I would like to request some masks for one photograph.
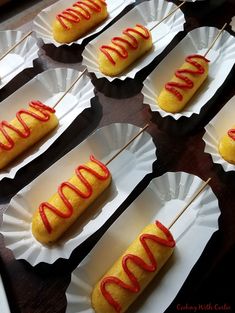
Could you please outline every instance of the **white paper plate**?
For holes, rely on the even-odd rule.
[[[97,282],[105,273],[138,235],[145,226],[157,219],[167,226],[202,184],[202,180],[195,176],[181,172],[169,173],[154,179],[142,193],[113,224],[87,256],[75,270],[72,275],[71,282],[66,292],[67,302],[67,308],[66,313],[95,313],[91,306],[90,295],[94,286]],[[149,313],[162,312],[169,306],[184,282],[193,266],[200,256],[204,248],[211,236],[218,228],[218,219],[220,212],[217,199],[211,189],[207,188],[193,203],[173,226],[171,231],[176,241],[176,249],[172,257],[164,267],[155,279],[128,311],[128,312]],[[112,246],[112,253],[109,252]]]
[[[104,162],[108,160],[135,135],[139,132],[139,128],[129,124],[112,124],[98,130],[70,152],[58,161],[42,174],[13,197],[8,208],[3,216],[2,234],[4,235],[6,246],[11,249],[16,259],[26,259],[31,265],[35,265],[41,262],[52,263],[59,258],[68,258],[74,249],[78,246],[102,226],[126,198],[134,188],[144,177],[148,173],[152,171],[152,163],[156,160],[155,151],[155,147],[149,134],[144,132],[115,159],[108,166],[112,175],[112,183],[110,188],[83,215],[58,243],[50,247],[39,243],[34,238],[31,232],[32,213],[36,210],[40,203],[46,200],[57,190],[58,186],[62,181],[66,181],[72,174],[78,165],[88,161],[90,154],[94,154],[96,158]]]
[[[235,112],[235,95],[218,113],[209,123],[205,128],[205,133],[203,139],[205,143],[205,147],[204,151],[210,154],[212,158],[214,163],[221,164],[225,172],[231,171],[235,171],[235,165],[229,163],[222,158],[218,150],[218,145],[221,138],[228,130],[235,125],[235,118],[234,120]]]
[[[94,34],[99,32],[128,5],[135,1],[133,0],[106,0],[108,12],[109,12],[109,16],[103,23],[83,37],[71,43],[67,44],[64,43],[62,44],[54,40],[52,32],[52,24],[54,20],[56,15],[63,10],[69,7],[77,1],[74,0],[61,0],[46,8],[40,12],[34,20],[34,24],[33,28],[36,33],[37,37],[42,39],[46,43],[52,43],[58,47],[62,45],[72,45],[73,43],[82,44],[83,40]]]
[[[29,67],[33,67],[33,61],[37,56],[38,51],[37,40],[31,36],[29,36],[11,52],[3,58],[0,62],[0,89],[5,86],[8,82],[24,69]],[[11,48],[15,44],[20,41],[25,34],[20,31],[10,30],[0,31],[0,57]]]
[[[102,44],[109,43],[114,36],[119,36],[125,28],[134,26],[137,24],[141,24],[150,29],[159,21],[177,7],[173,3],[162,0],[149,0],[138,5],[120,19],[113,25],[111,27],[89,43],[86,47],[82,55],[83,57],[83,64],[87,67],[89,72],[93,72],[98,78],[105,77],[110,81],[114,80],[116,78],[123,80],[128,77],[134,78],[135,74],[150,63],[155,57],[161,53],[179,31],[183,30],[183,25],[185,21],[183,13],[180,9],[162,23],[152,31],[153,47],[151,51],[139,60],[122,75],[115,77],[109,77],[100,72],[97,59],[99,48]]]
[[[72,69],[62,68],[48,70],[38,75],[6,99],[0,103],[0,115],[2,119],[10,121],[14,118],[17,111],[22,108],[27,108],[28,104],[31,100],[39,100],[49,106],[53,106],[79,75],[78,71]],[[56,107],[56,114],[59,120],[59,126],[47,136],[21,156],[14,161],[6,168],[0,171],[0,180],[4,178],[4,177],[13,178],[18,170],[22,167],[27,164],[47,150],[52,143],[59,137],[78,115],[86,108],[91,106],[90,100],[94,95],[93,86],[88,76],[83,75],[72,89]]]
[[[235,38],[226,31],[224,31],[206,58],[210,59],[208,77],[202,86],[194,96],[189,104],[182,112],[173,114],[166,112],[160,108],[156,102],[156,99],[167,81],[169,81],[176,69],[182,65],[186,56],[192,54],[199,54],[203,55],[206,51],[217,34],[219,30],[213,27],[201,27],[195,29],[188,33],[184,39],[173,49],[145,80],[142,92],[144,96],[144,103],[149,104],[152,111],[158,111],[162,117],[171,116],[176,120],[183,116],[189,117],[193,114],[199,114],[202,108],[214,95],[219,88],[223,83],[234,65],[235,59]]]

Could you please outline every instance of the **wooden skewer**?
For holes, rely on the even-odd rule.
[[[53,110],[59,103],[67,94],[73,87],[81,77],[86,71],[88,69],[84,69],[75,80],[71,85],[64,93],[55,104],[53,107]]]
[[[208,178],[206,182],[203,183],[203,184],[196,192],[191,198],[189,201],[178,214],[171,223],[168,227],[169,230],[175,223],[179,218],[191,204],[199,195],[205,188],[208,184],[211,179],[212,178]]]
[[[146,130],[149,125],[150,124],[146,124],[139,132],[140,133],[138,133],[126,144],[113,156],[111,158],[109,161],[107,161],[105,165],[107,166],[110,162],[114,159],[128,146],[142,133]]]
[[[0,61],[13,50],[21,43],[29,36],[31,35],[33,31],[31,31],[29,32],[20,39],[20,41],[15,44],[7,51],[0,57]]]
[[[215,38],[208,49],[207,50],[205,54],[204,55],[205,58],[206,56],[212,48],[220,36],[227,25],[227,24],[226,22]]]
[[[186,1],[184,1],[172,11],[169,13],[161,20],[153,26],[150,30],[151,31],[166,19],[177,11],[181,6],[185,4]]]

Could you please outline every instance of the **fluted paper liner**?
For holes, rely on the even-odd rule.
[[[38,54],[37,54],[39,49],[37,45],[37,41],[33,36],[29,36],[22,42],[13,50],[0,61],[0,89],[3,87],[18,74],[26,68],[33,67],[33,60],[37,58]],[[5,53],[25,36],[25,33],[20,31],[10,30],[6,30],[4,31],[0,31],[0,57]]]
[[[0,305],[0,309],[4,311],[0,311],[6,313],[10,313],[10,311],[9,307],[8,302],[4,288],[3,281],[2,283],[1,274],[0,277],[0,297],[1,301]]]
[[[235,96],[229,100],[226,104],[208,124],[205,128],[205,133],[203,137],[205,144],[205,152],[210,154],[214,163],[220,164],[226,172],[231,171],[235,171],[235,165],[228,162],[222,158],[218,150],[219,141],[227,132],[231,128],[235,125],[235,118],[234,120],[235,112]]]
[[[88,44],[85,49],[82,55],[83,57],[83,64],[87,67],[89,72],[94,72],[97,78],[106,77],[110,82],[116,78],[123,80],[127,78],[134,78],[138,71],[139,71],[149,64],[153,59],[163,51],[179,31],[183,30],[183,25],[185,21],[182,11],[179,9],[171,16],[164,21],[158,26],[152,30],[153,48],[146,54],[138,60],[123,73],[118,76],[113,77],[107,76],[100,72],[97,58],[99,51],[99,47],[104,44],[108,44],[114,36],[120,36],[123,30],[129,27],[133,27],[137,24],[141,24],[149,29],[169,13],[176,8],[176,4],[162,0],[151,0],[139,4],[121,18],[113,25]]]
[[[177,120],[182,116],[189,117],[193,114],[199,114],[204,105],[211,99],[224,82],[235,62],[235,38],[226,31],[223,32],[207,56],[210,61],[209,66],[209,71],[207,79],[192,98],[182,112],[178,113],[170,113],[165,111],[160,108],[157,102],[158,97],[165,84],[170,80],[176,70],[184,63],[185,57],[191,54],[197,54],[204,55],[207,50],[218,33],[219,29],[212,27],[200,27],[189,32],[186,36],[163,60],[151,73],[144,82],[142,93],[144,96],[144,103],[149,104],[152,111],[156,111],[160,113],[162,117],[170,116]]]
[[[90,299],[92,289],[99,280],[138,235],[146,225],[155,221],[156,219],[160,221],[167,227],[202,184],[202,180],[196,176],[181,172],[173,173],[169,172],[158,178],[153,179],[149,185],[142,193],[111,226],[87,256],[75,270],[72,274],[71,282],[66,292],[67,302],[67,306],[66,313],[94,313]],[[176,241],[176,248],[173,255],[149,286],[130,308],[127,312],[144,313],[162,313],[168,307],[175,297],[192,268],[200,256],[208,241],[212,235],[218,228],[218,219],[220,212],[217,199],[209,186],[207,187],[190,206],[180,218],[172,227],[171,231]]]
[[[89,209],[82,214],[78,220],[57,243],[51,246],[42,245],[32,236],[31,229],[32,215],[42,201],[46,201],[55,193],[59,185],[73,175],[75,168],[80,164],[87,162],[91,153],[98,159],[105,163],[121,148],[140,131],[140,128],[129,124],[111,124],[100,129],[94,133],[79,145],[58,161],[31,183],[21,190],[17,195],[12,198],[8,208],[3,216],[3,223],[1,230],[6,246],[11,249],[16,259],[24,259],[32,265],[35,265],[41,262],[51,263],[55,262],[58,258],[69,258],[72,251],[100,228],[116,210],[127,197],[138,183],[143,179],[146,174],[152,171],[152,164],[156,159],[155,151],[156,149],[149,134],[144,132],[116,158],[107,166],[112,174],[112,184],[97,200]]]
[[[52,24],[58,13],[69,7],[77,1],[75,0],[61,0],[42,10],[37,16],[34,20],[34,24],[33,28],[36,33],[37,37],[40,38],[47,44],[51,43],[58,47],[62,45],[66,45],[70,46],[74,43],[78,44],[82,44],[83,40],[99,32],[115,18],[127,5],[131,4],[135,0],[114,0],[116,1],[110,0],[106,0],[108,12],[109,12],[107,19],[81,38],[68,44],[69,43],[59,43],[54,40],[52,32]]]
[[[72,89],[56,107],[56,113],[55,113],[59,120],[59,124],[55,130],[54,130],[39,142],[29,149],[21,156],[20,156],[12,162],[5,168],[0,171],[0,180],[4,178],[4,177],[13,178],[18,170],[46,151],[51,145],[65,130],[80,113],[86,108],[91,106],[90,100],[94,95],[94,88],[89,77],[87,75],[83,75],[78,81]],[[17,111],[23,108],[27,108],[30,101],[35,100],[39,100],[49,106],[53,106],[56,102],[71,85],[79,75],[79,72],[75,70],[67,68],[57,68],[48,70],[38,75],[6,99],[0,103],[0,113],[1,119],[10,121],[15,118]]]
[[[235,32],[235,16],[233,16],[230,24],[233,31]]]

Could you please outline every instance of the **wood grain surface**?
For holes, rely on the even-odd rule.
[[[205,127],[235,93],[235,71],[234,67],[222,87],[218,89],[214,97],[205,105],[200,114],[187,119],[183,118],[177,121],[167,117],[163,118],[156,112],[151,112],[148,105],[143,103],[143,97],[140,93],[143,81],[154,68],[190,30],[200,26],[214,26],[221,28],[225,22],[230,23],[231,19],[235,14],[235,0],[211,1],[206,1],[188,2],[182,7],[186,20],[184,31],[179,33],[161,55],[139,73],[134,80],[128,79],[123,82],[115,80],[112,84],[103,79],[97,79],[91,74],[92,81],[96,89],[96,95],[92,102],[92,108],[85,110],[47,151],[19,171],[14,179],[3,179],[0,183],[0,203],[7,203],[20,190],[67,152],[78,144],[99,127],[116,122],[130,123],[143,127],[147,122],[151,124],[148,130],[158,149],[158,161],[154,163],[153,173],[146,176],[118,209],[114,215],[101,229],[74,251],[68,260],[58,260],[52,265],[43,264],[33,267],[24,261],[16,261],[10,251],[4,247],[4,239],[0,234],[0,265],[1,273],[6,289],[12,313],[60,313],[65,312],[66,305],[65,292],[70,280],[71,273],[86,255],[108,228],[148,184],[153,177],[159,176],[168,171],[184,171],[198,176],[204,180],[211,176],[210,185],[218,199],[221,212],[219,220],[219,230],[212,236],[200,258],[193,268],[178,294],[166,312],[192,312],[186,305],[211,305],[213,309],[208,310],[217,312],[216,305],[220,306],[227,305],[226,309],[219,311],[235,312],[234,290],[235,286],[235,172],[225,173],[220,165],[213,164],[211,157],[204,153],[204,143],[202,139]],[[50,44],[44,45],[39,41],[40,48],[39,56],[34,62],[34,67],[23,71],[19,74],[0,91],[0,102],[3,100],[39,73],[49,68],[60,67],[69,67],[81,70],[81,54],[85,46],[93,37],[84,42],[82,46],[73,45],[69,47],[64,46],[57,48]],[[20,29],[27,31],[32,25],[30,21],[26,24],[20,25]],[[229,25],[226,30],[235,35]],[[31,12],[32,16],[38,12]]]

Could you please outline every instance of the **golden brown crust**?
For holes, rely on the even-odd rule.
[[[157,265],[155,270],[146,270],[130,259],[126,263],[129,271],[137,278],[137,286],[139,283],[140,290],[136,292],[127,290],[115,283],[109,283],[105,285],[105,289],[120,306],[120,313],[125,312],[129,306],[130,306],[158,272],[169,258],[173,252],[175,243],[173,238],[170,234],[168,230],[165,232],[154,224],[151,224],[144,228],[140,235],[136,238],[123,254],[105,274],[95,286],[91,296],[92,305],[96,313],[116,313],[117,311],[114,306],[109,303],[104,295],[103,287],[109,277],[114,277],[130,287],[131,288],[135,288],[135,283],[131,281],[124,268],[123,261],[127,256],[132,255],[136,256],[145,262],[150,268],[152,263],[149,256],[146,251],[147,250],[141,242],[140,238],[145,234],[159,238],[161,238],[168,243],[165,245],[149,239],[145,241],[153,256],[156,261]],[[166,233],[170,235],[166,238]]]
[[[111,181],[111,175],[109,174],[106,179],[100,179],[88,171],[83,169],[79,172],[93,190],[90,196],[86,198],[79,195],[66,185],[62,190],[61,188],[66,201],[68,199],[73,211],[72,212],[71,216],[64,218],[55,213],[46,207],[44,210],[46,217],[51,228],[51,232],[49,232],[42,217],[42,213],[40,213],[40,208],[37,209],[33,217],[32,224],[32,233],[37,240],[45,244],[52,243],[59,239],[64,233],[78,218],[89,206],[109,185]],[[57,192],[45,203],[50,205],[63,214],[67,214],[69,210],[65,203],[58,192],[63,183],[59,187]],[[67,182],[77,189],[82,193],[87,194],[88,188],[75,173]],[[97,164],[89,160],[84,166],[90,168],[100,175],[104,175],[103,169]]]

